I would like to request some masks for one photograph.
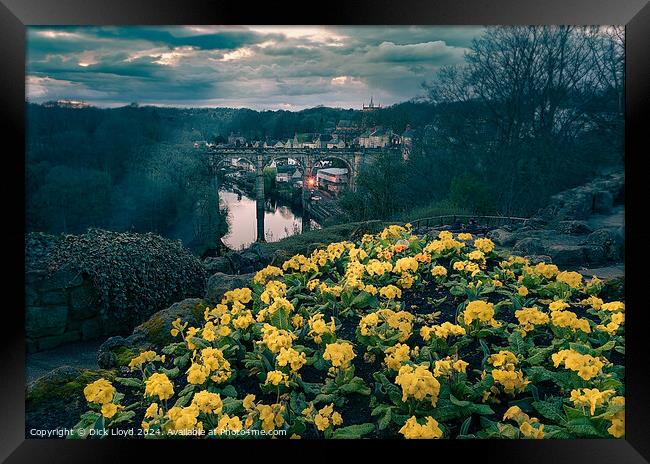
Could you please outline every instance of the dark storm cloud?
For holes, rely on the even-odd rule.
[[[440,66],[462,62],[466,48],[483,30],[476,27],[383,27],[252,26],[246,27],[189,26],[166,27],[31,27],[28,31],[27,87],[29,100],[36,102],[62,98],[83,99],[100,106],[112,106],[137,101],[142,103],[187,106],[222,106],[297,109],[319,105],[357,107],[372,95],[386,105],[418,97],[421,82],[431,79]]]

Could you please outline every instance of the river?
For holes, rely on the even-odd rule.
[[[244,194],[240,195],[228,189],[219,189],[220,204],[228,209],[229,232],[221,239],[228,247],[236,250],[244,248],[255,242],[257,237],[256,200]],[[264,221],[265,241],[274,242],[291,235],[301,233],[303,228],[302,221],[302,214],[286,205],[267,199],[265,203]]]

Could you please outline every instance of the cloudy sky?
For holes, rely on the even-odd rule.
[[[373,95],[375,101],[387,105],[415,98],[422,94],[421,83],[432,78],[439,66],[462,62],[464,53],[474,37],[483,33],[480,27],[444,27],[438,26],[392,27],[241,26],[104,27],[40,27],[28,28],[27,85],[27,100],[34,102],[62,99],[81,99],[98,106],[119,106],[130,103],[198,107],[211,106],[298,110],[319,105],[357,109]]]

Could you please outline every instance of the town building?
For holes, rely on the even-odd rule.
[[[368,148],[381,148],[393,145],[399,143],[399,138],[390,129],[386,129],[380,126],[379,126],[366,131],[359,136],[358,143],[361,147]]]
[[[240,145],[245,145],[246,143],[246,138],[242,136],[239,132],[233,133],[235,132],[231,132],[231,133],[228,137],[228,144],[237,146]]]
[[[369,105],[362,104],[362,111],[367,112],[371,112],[376,110],[381,109],[381,105],[377,104],[374,104],[373,99],[372,95],[370,101]]]
[[[324,169],[318,169],[316,176],[316,184],[319,189],[330,192],[336,195],[347,189],[349,178],[348,168],[326,168]]]

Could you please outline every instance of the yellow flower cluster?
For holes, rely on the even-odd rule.
[[[583,389],[572,390],[571,393],[570,399],[576,407],[588,407],[590,415],[594,415],[596,408],[604,404],[610,396],[614,394],[615,390],[607,390],[601,391],[597,389],[581,388]]]
[[[335,327],[336,329],[334,318],[330,318],[330,322],[326,323],[321,313],[318,313],[312,316],[311,316],[308,322],[309,329],[308,336],[312,338],[317,344],[321,344],[323,340],[323,335],[331,335],[335,333]]]
[[[549,264],[541,262],[532,267],[525,267],[524,269],[526,273],[540,275],[546,278],[546,279],[550,279],[558,274],[559,270],[557,266],[553,264]]]
[[[499,327],[501,325],[494,318],[494,304],[480,300],[474,300],[468,304],[463,313],[463,321],[467,326],[475,321],[495,327]]]
[[[605,362],[599,358],[594,357],[590,355],[583,355],[571,349],[564,349],[552,355],[552,360],[556,369],[560,364],[564,364],[565,368],[575,371],[584,380],[589,380],[601,373],[602,367],[605,367]]]
[[[368,314],[361,319],[359,323],[360,332],[362,336],[378,336],[381,340],[390,337],[391,329],[397,330],[399,334],[398,341],[403,342],[409,338],[412,332],[413,324],[413,315],[405,311],[396,312],[388,309],[382,309]]]
[[[161,400],[166,400],[172,397],[174,393],[173,385],[167,376],[167,375],[160,373],[154,373],[145,381],[145,396],[157,396]]]
[[[103,378],[101,378],[87,385],[84,389],[84,395],[87,401],[91,403],[101,404],[103,405],[111,402],[116,391],[111,382]]]
[[[392,264],[390,262],[382,261],[376,259],[372,259],[366,264],[365,269],[369,276],[381,276],[388,272],[391,272],[393,268]]]
[[[557,282],[562,282],[567,284],[570,288],[575,289],[579,289],[582,284],[582,275],[577,272],[571,271],[564,271],[557,274],[556,279]]]
[[[501,385],[505,393],[510,394],[524,390],[530,381],[525,379],[521,370],[515,370],[518,363],[518,358],[511,352],[506,350],[502,350],[488,357],[488,363],[495,367],[491,372],[493,378],[496,384]],[[496,393],[493,389],[492,391]]]
[[[625,322],[625,317],[624,313],[614,313],[611,317],[609,322],[606,324],[599,324],[595,327],[598,329],[607,332],[612,335],[616,333],[621,325]]]
[[[197,406],[200,412],[208,414],[221,414],[223,407],[223,403],[221,398],[219,394],[204,390],[194,394],[192,403]]]
[[[551,324],[557,327],[570,329],[574,331],[579,330],[586,333],[591,333],[591,328],[588,319],[582,318],[578,318],[574,312],[566,310],[559,311],[551,311]]]
[[[303,255],[298,254],[283,263],[282,268],[285,271],[290,270],[297,271],[302,273],[313,272],[318,272],[318,266],[308,258]]]
[[[453,269],[457,271],[461,271],[465,272],[469,274],[473,277],[477,275],[480,271],[480,267],[477,263],[469,261],[457,261],[452,265]]]
[[[380,239],[385,240],[392,238],[398,238],[409,232],[407,228],[397,225],[391,225],[383,230],[379,235]]]
[[[625,303],[618,301],[613,301],[615,302],[611,302],[603,304],[602,305],[600,309],[601,309],[605,311],[613,311],[611,312],[620,311],[624,311],[625,307]]]
[[[469,363],[460,359],[456,359],[449,357],[441,360],[436,360],[434,363],[434,367],[433,376],[438,377],[444,376],[446,377],[451,376],[454,372],[465,373]]]
[[[180,407],[174,406],[168,411],[167,415],[170,420],[166,425],[167,430],[186,431],[197,429],[202,430],[203,426],[201,422],[197,422],[197,418],[200,412],[198,406],[194,403],[187,407]]]
[[[283,367],[288,365],[293,372],[297,372],[299,369],[305,365],[307,361],[305,353],[301,353],[292,348],[281,348],[279,353],[276,359],[279,366]]]
[[[447,270],[444,266],[439,265],[435,266],[431,269],[431,274],[435,277],[442,277],[447,275]]]
[[[535,307],[529,308],[525,308],[515,311],[515,316],[518,320],[520,333],[524,336],[530,331],[531,331],[538,325],[543,325],[549,323],[549,316],[545,313]]]
[[[624,409],[620,411],[615,413],[610,417],[608,417],[612,425],[607,429],[610,434],[616,438],[622,438],[625,434],[625,413]],[[625,405],[625,400],[623,396],[618,396],[610,399],[610,405],[622,407]]]
[[[319,431],[324,431],[331,427],[341,425],[343,421],[341,414],[338,412],[334,411],[334,407],[333,403],[320,409],[315,415],[313,419],[314,423]],[[306,412],[309,408],[305,410]]]
[[[388,368],[396,371],[400,369],[405,362],[409,361],[410,357],[411,351],[408,345],[399,343],[394,346],[388,348],[384,351],[385,355],[385,362]]]
[[[424,425],[417,423],[417,417],[413,416],[408,419],[404,425],[399,431],[406,439],[434,439],[441,438],[443,434],[437,421],[430,416],[425,417],[426,422]]]
[[[266,346],[271,352],[275,354],[279,353],[282,348],[291,348],[293,341],[296,337],[293,333],[286,330],[279,329],[269,324],[264,324],[261,330],[262,332],[262,340],[258,342]]]
[[[273,301],[277,299],[281,298],[285,296],[287,291],[287,285],[283,282],[275,280],[271,280],[265,285],[265,289],[260,296],[260,300],[264,303],[268,305]]]
[[[490,239],[486,238],[479,238],[474,241],[474,245],[476,249],[484,253],[488,253],[492,252],[495,246],[493,242]]]
[[[139,368],[145,363],[148,362],[158,361],[165,362],[165,356],[158,356],[155,351],[148,350],[150,351],[145,351],[141,353],[137,357],[132,358],[128,366],[132,369]]]
[[[420,330],[420,334],[424,341],[430,341],[432,333],[436,337],[442,339],[446,339],[450,336],[458,336],[466,334],[466,330],[462,326],[453,324],[449,322],[444,322],[439,325],[427,326],[423,326]]]
[[[267,281],[269,277],[282,276],[284,272],[280,268],[275,266],[269,265],[255,274],[253,281],[258,284],[263,284]]]
[[[272,371],[269,371],[266,376],[265,385],[271,385],[278,386],[283,383],[285,386],[289,386],[289,379],[286,373],[276,370]]]
[[[504,413],[503,420],[511,419],[518,423],[520,431],[525,438],[538,439],[542,439],[544,436],[544,425],[539,423],[538,418],[530,417],[526,414],[517,406],[512,406]]]
[[[401,289],[393,285],[387,285],[387,286],[380,288],[379,291],[380,296],[381,296],[388,299],[402,298],[402,293]]]
[[[222,383],[228,380],[232,374],[232,371],[230,363],[225,357],[223,353],[220,349],[208,347],[201,350],[201,360],[208,374],[211,374],[211,380],[217,383]]]
[[[405,257],[397,260],[391,271],[397,274],[407,272],[417,272],[419,264],[417,260],[413,257]]]
[[[240,418],[236,416],[230,416],[224,413],[220,418],[215,429],[215,434],[223,434],[229,431],[234,432],[238,432],[242,430],[243,426],[242,422]]]
[[[276,404],[270,405],[258,404],[256,407],[260,419],[262,423],[263,430],[267,432],[283,426],[285,421],[284,414],[286,408],[285,404],[277,403]]]
[[[351,361],[355,358],[355,354],[353,350],[353,346],[352,343],[342,342],[333,343],[327,344],[322,358],[331,362],[333,368],[344,370],[350,366]]]
[[[464,243],[456,240],[450,234],[442,237],[438,240],[434,240],[432,241],[424,247],[423,251],[430,254],[435,254],[439,255],[447,251],[452,251],[456,253],[460,251],[465,245]]]
[[[401,386],[402,392],[402,401],[406,401],[410,396],[418,401],[429,400],[432,406],[436,406],[440,389],[440,384],[433,374],[426,367],[422,366],[414,367],[410,365],[405,365],[401,367],[395,380],[395,384]]]
[[[222,304],[239,302],[244,305],[248,303],[252,300],[252,290],[249,288],[238,288],[225,292],[221,302]]]

